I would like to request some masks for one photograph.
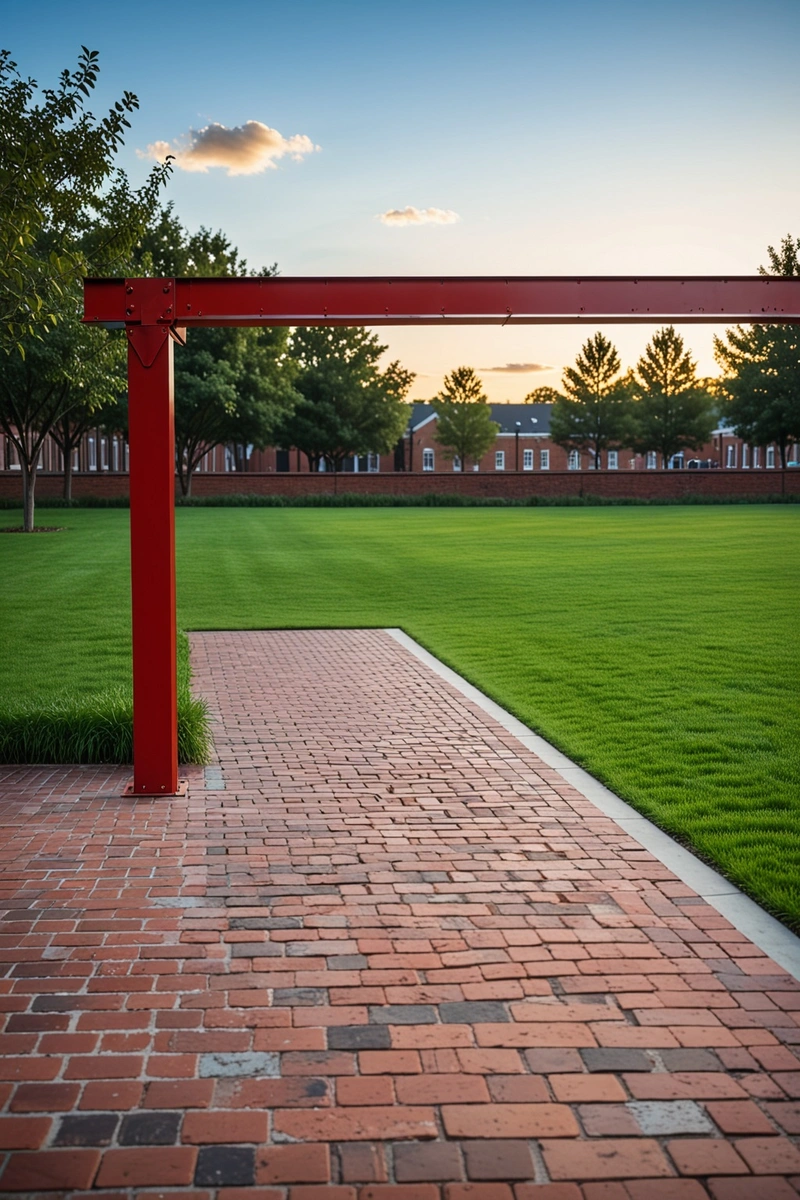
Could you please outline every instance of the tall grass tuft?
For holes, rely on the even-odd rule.
[[[46,701],[32,701],[14,708],[0,708],[0,763],[63,763],[68,764],[131,763],[133,755],[132,696],[126,689],[116,688],[85,698],[59,697]],[[178,701],[178,741],[180,762],[204,763],[209,761],[210,743],[206,703],[181,690]]]
[[[78,697],[65,693],[44,700],[40,698],[17,703],[0,700],[0,764],[41,763],[86,764],[109,763],[127,764],[133,762],[133,708],[131,688],[118,686],[91,695]],[[206,701],[192,696],[190,685],[191,672],[186,634],[180,634],[178,660],[178,753],[180,762],[202,764],[210,761],[211,744],[208,710]]]

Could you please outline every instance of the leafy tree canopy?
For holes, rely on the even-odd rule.
[[[50,432],[65,453],[68,486],[70,452],[106,404],[112,404],[125,386],[125,340],[102,329],[81,324],[82,293],[74,283],[64,284],[60,299],[58,323],[40,338],[29,333],[23,337],[25,355],[10,353],[0,356],[0,426],[17,450],[21,468],[25,529],[33,529],[35,472],[45,438]]]
[[[192,473],[205,454],[217,445],[234,444],[262,448],[272,441],[275,428],[298,399],[292,383],[297,369],[287,353],[288,329],[277,328],[214,328],[191,331],[186,347],[175,352],[175,430],[177,467],[183,494],[190,495]]]
[[[415,377],[395,360],[382,372],[377,364],[386,347],[380,344],[376,335],[365,328],[333,327],[301,327],[294,330],[291,340],[291,355],[298,371],[293,385],[301,398],[292,412],[279,423],[276,433],[277,443],[285,448],[296,447],[305,454],[312,470],[318,470],[322,461],[335,470],[341,469],[344,459],[353,455],[389,452],[401,436],[408,419],[408,411],[404,399]]]
[[[524,403],[529,404],[542,403],[553,404],[562,399],[563,399],[563,394],[553,387],[547,386],[541,386],[534,389],[524,397]]]
[[[35,81],[21,76],[8,51],[0,51],[0,373],[0,425],[15,445],[19,454],[24,497],[24,529],[33,530],[36,471],[45,437],[59,421],[78,408],[91,413],[106,397],[103,362],[115,360],[116,353],[101,331],[80,330],[80,281],[85,274],[111,274],[129,264],[131,251],[155,211],[158,195],[170,172],[170,162],[154,167],[142,188],[134,190],[114,161],[139,100],[127,90],[100,121],[85,107],[99,75],[98,54],[83,47],[75,70],[63,70],[56,87],[40,89]],[[33,354],[36,370],[25,370],[10,359]],[[60,323],[71,327],[46,344],[42,343]]]
[[[193,472],[206,453],[218,445],[228,444],[264,446],[270,442],[276,425],[298,398],[291,384],[297,368],[288,354],[289,331],[285,328],[191,328],[185,346],[175,351],[175,429],[177,466],[182,493],[190,495]],[[203,226],[193,234],[181,224],[171,203],[163,207],[136,247],[136,268],[141,274],[165,277],[226,277],[247,275],[247,264],[222,230],[213,231]],[[275,265],[259,270],[261,277],[276,275]]]
[[[117,265],[125,261],[154,211],[158,195],[171,170],[170,162],[154,167],[142,188],[132,189],[123,171],[114,168],[114,159],[123,142],[129,115],[139,107],[137,97],[127,90],[103,118],[97,120],[85,105],[97,81],[99,70],[98,52],[82,48],[76,69],[63,71],[55,88],[39,88],[35,80],[21,76],[8,51],[0,51],[0,261],[0,349],[25,351],[24,337],[39,334],[56,322],[67,287],[86,274],[112,274]]]
[[[193,234],[184,227],[175,213],[173,202],[161,208],[140,239],[134,253],[136,265],[141,274],[167,278],[178,277],[215,277],[244,276],[248,274],[247,264],[222,230],[213,231],[203,225]],[[260,269],[257,273],[261,277],[277,275],[276,265]]]
[[[461,366],[445,376],[443,389],[433,400],[438,418],[435,439],[443,448],[444,457],[448,459],[459,458],[463,471],[469,460],[477,461],[493,444],[500,426],[491,419],[491,410],[478,375],[472,367]]]

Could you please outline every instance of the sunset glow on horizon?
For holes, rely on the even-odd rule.
[[[568,9],[540,0],[512,0],[498,9],[473,0],[407,0],[402,9],[354,0],[211,4],[202,0],[185,9],[178,24],[152,0],[124,10],[91,0],[72,6],[44,0],[35,8],[8,8],[1,39],[24,74],[52,87],[85,45],[100,52],[100,80],[90,105],[97,115],[129,88],[141,101],[118,163],[139,183],[157,157],[178,156],[165,196],[185,226],[222,229],[255,271],[275,262],[282,275],[753,275],[785,234],[800,234],[800,166],[796,115],[800,108],[796,58],[800,13],[798,0],[674,0],[668,7],[644,5],[638,0],[576,0]],[[445,373],[464,363],[477,368],[490,401],[519,401],[536,386],[556,387],[595,326],[549,326],[382,328],[376,331],[391,358],[417,373],[411,397],[425,400],[439,391]],[[603,330],[618,347],[624,368],[634,366],[657,326],[608,325]],[[680,330],[703,375],[717,374],[712,337],[724,327],[687,325]]]

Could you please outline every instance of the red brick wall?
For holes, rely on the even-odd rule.
[[[193,479],[193,494],[198,497],[246,494],[291,496],[339,493],[366,495],[415,495],[434,494],[513,498],[591,495],[607,498],[664,499],[698,496],[713,498],[756,498],[782,493],[800,495],[800,470],[717,470],[588,472],[571,471],[480,473],[434,472],[349,474],[235,473],[196,474]],[[92,472],[73,476],[73,497],[116,497],[128,495],[128,477],[124,474]],[[40,505],[49,498],[62,496],[62,476],[42,473],[37,478],[36,495]],[[0,472],[0,498],[21,499],[21,480],[18,472]]]

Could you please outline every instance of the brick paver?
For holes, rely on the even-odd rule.
[[[196,687],[212,705],[218,762],[210,772],[190,767],[188,796],[148,801],[121,797],[129,769],[0,768],[0,862],[0,1195],[236,1200],[785,1200],[800,1193],[800,985],[508,733],[381,631],[198,633],[191,638]]]

